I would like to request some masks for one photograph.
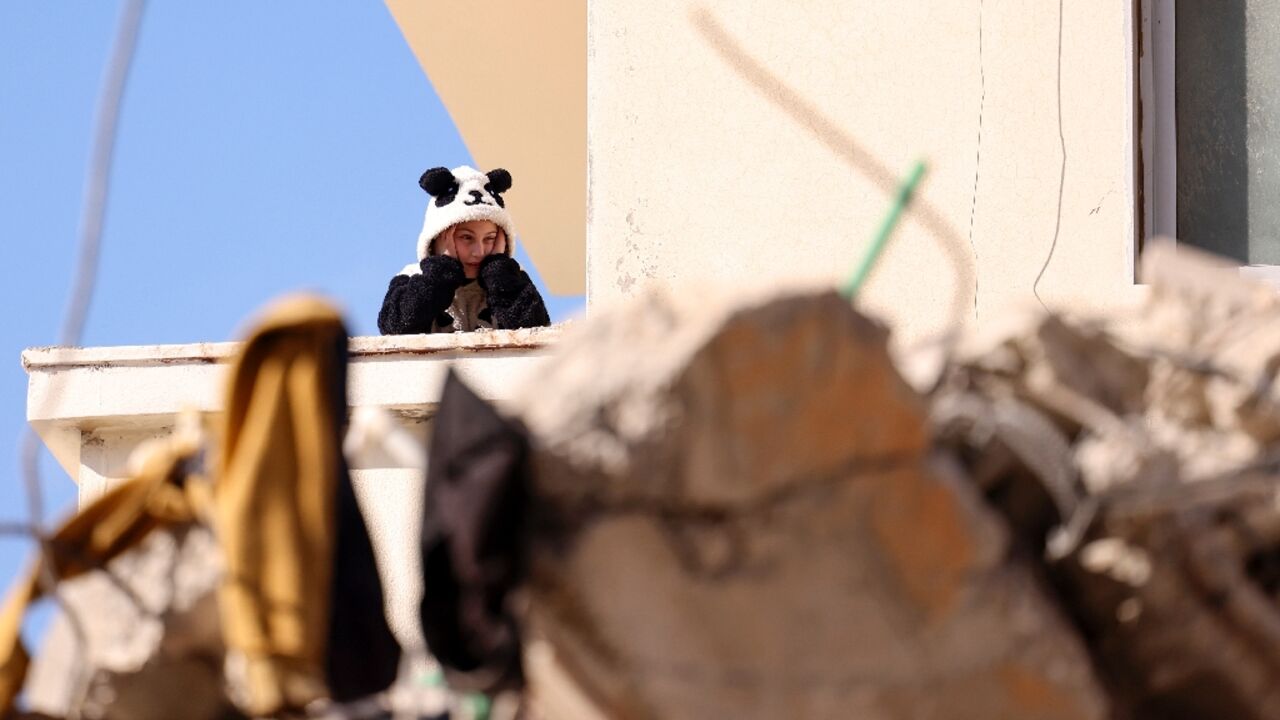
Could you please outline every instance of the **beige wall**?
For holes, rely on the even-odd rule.
[[[1121,303],[1137,295],[1132,281],[1135,193],[1133,4],[1124,0],[1069,0],[1059,28],[1059,4],[1048,0],[994,1],[808,0],[785,3],[762,0],[588,0],[588,295],[593,308],[656,282],[682,287],[713,281],[755,283],[790,277],[838,281],[850,271],[887,208],[891,187],[921,156],[931,163],[919,210],[904,222],[867,289],[867,304],[895,319],[906,336],[919,337],[942,325],[950,313],[987,320],[1012,303],[1032,301],[1032,285],[1050,251],[1060,217],[1058,247],[1039,287],[1046,302],[1084,307]],[[1061,60],[1061,135],[1066,147],[1065,179],[1059,127],[1057,71]]]

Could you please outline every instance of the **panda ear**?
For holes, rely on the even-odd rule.
[[[439,197],[447,194],[457,189],[457,181],[450,169],[443,167],[437,167],[428,170],[421,175],[419,183],[423,190],[433,197]]]
[[[512,178],[510,174],[507,170],[499,168],[489,171],[486,175],[489,180],[488,186],[491,193],[497,194],[505,192],[512,187]]]

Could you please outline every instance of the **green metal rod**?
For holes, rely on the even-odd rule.
[[[910,203],[915,190],[926,172],[926,165],[924,161],[917,161],[907,178],[899,187],[892,206],[882,223],[870,246],[852,275],[842,289],[842,293],[846,298],[853,299],[866,281],[884,249],[903,211]]]

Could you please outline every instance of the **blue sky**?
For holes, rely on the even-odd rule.
[[[152,1],[147,8],[120,123],[97,294],[86,326],[85,345],[173,343],[232,339],[245,317],[270,298],[294,289],[318,290],[344,306],[352,333],[376,333],[376,314],[389,277],[411,260],[426,200],[416,181],[426,167],[471,163],[466,149],[383,3],[236,0],[202,3]],[[17,439],[24,421],[26,380],[19,358],[22,348],[55,343],[70,281],[94,109],[119,7],[115,1],[69,5],[30,1],[0,3],[0,299],[7,310],[0,340],[0,520],[21,520],[26,514],[18,476]],[[75,497],[72,482],[45,458],[46,495],[50,506],[68,511]],[[26,560],[26,543],[0,538],[0,581],[9,582]],[[548,298],[554,320],[581,308],[581,298]],[[510,197],[517,220],[519,177]]]

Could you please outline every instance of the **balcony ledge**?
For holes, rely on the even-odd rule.
[[[22,364],[29,376],[27,418],[51,452],[73,478],[81,476],[80,448],[95,434],[114,432],[145,436],[160,435],[172,426],[178,412],[188,409],[214,414],[222,409],[224,375],[240,346],[239,342],[166,345],[74,348],[64,347],[31,348],[22,353]],[[501,403],[542,352],[560,337],[563,325],[537,329],[482,331],[470,333],[369,337],[352,337],[350,343],[349,404],[353,407],[382,407],[408,420],[429,418],[435,410],[446,369],[453,366],[481,395]]]

